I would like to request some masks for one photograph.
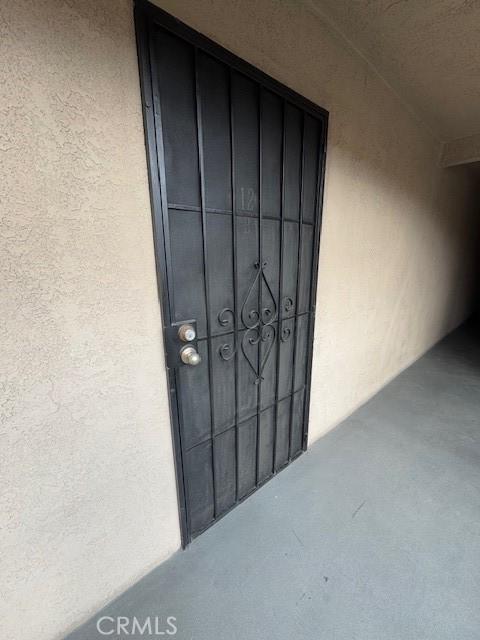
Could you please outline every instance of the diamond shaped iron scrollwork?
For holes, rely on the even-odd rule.
[[[241,311],[241,318],[246,328],[241,344],[242,352],[249,365],[256,377],[255,384],[259,384],[263,378],[262,374],[271,352],[276,338],[276,329],[273,325],[277,315],[277,305],[271,288],[265,274],[266,261],[254,263],[257,273],[251,284]],[[259,345],[260,350],[260,343],[269,343],[263,358],[259,357],[256,363],[248,354],[247,345]],[[267,296],[267,305],[261,309],[258,309],[258,297],[255,290],[257,285],[263,290],[265,284]]]
[[[277,317],[277,303],[265,273],[266,262],[256,262],[254,266],[257,272],[250,286],[244,302],[241,308],[240,317],[246,329],[241,342],[241,350],[249,366],[255,375],[255,384],[259,384],[263,377],[263,373],[276,339],[276,329],[273,324]],[[232,359],[236,352],[230,344],[226,343],[220,346],[218,350],[220,357],[226,361]],[[226,307],[218,315],[218,321],[221,326],[227,326],[233,318],[233,311]],[[268,344],[265,353],[254,360],[249,353],[248,346],[254,346],[259,345],[260,350],[263,343]],[[259,300],[258,287],[261,287],[261,300],[267,304],[260,309],[258,304]]]

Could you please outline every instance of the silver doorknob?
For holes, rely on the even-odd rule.
[[[198,365],[201,361],[201,357],[193,346],[184,346],[180,351],[180,357],[183,362],[188,365],[193,366]]]
[[[186,342],[190,342],[194,340],[196,336],[196,332],[194,327],[190,324],[184,324],[179,327],[178,332],[178,336],[181,341]]]

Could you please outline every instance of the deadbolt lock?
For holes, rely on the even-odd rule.
[[[196,337],[196,332],[194,327],[190,324],[184,324],[179,327],[178,332],[178,336],[181,341],[185,342],[189,342],[193,341]]]
[[[190,345],[185,345],[180,351],[180,357],[183,363],[188,364],[186,365],[194,366],[198,365],[201,361],[201,357],[194,347]]]
[[[194,366],[200,363],[201,357],[198,352],[197,341],[198,337],[197,323],[196,319],[190,318],[185,318],[173,323],[169,326],[165,327],[165,335],[167,358],[167,366],[170,368],[182,367],[186,364],[190,366]]]

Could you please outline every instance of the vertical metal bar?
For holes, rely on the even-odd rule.
[[[295,316],[293,352],[293,367],[292,376],[291,399],[289,429],[289,461],[291,461],[292,436],[293,426],[294,408],[295,378],[297,350],[297,334],[299,318],[298,312],[299,298],[299,293],[301,278],[301,263],[302,251],[303,229],[303,198],[304,176],[304,147],[305,125],[305,114],[302,110],[301,158],[300,183],[299,214],[299,234],[297,260],[297,274],[295,299]]]
[[[163,295],[166,296],[166,300],[165,309],[166,313],[165,324],[170,325],[175,315],[173,276],[170,242],[169,215],[167,197],[165,166],[165,161],[161,107],[159,91],[159,80],[157,72],[155,54],[153,42],[153,25],[147,27],[148,46],[152,87],[153,114],[154,120],[156,149],[157,159],[157,175],[153,174],[156,183],[152,186],[159,189],[160,200],[160,204],[162,215],[162,226],[165,238],[162,257],[165,261],[166,268],[165,273],[166,284]]]
[[[281,181],[280,185],[281,191],[280,215],[281,219],[280,224],[280,244],[279,267],[279,284],[278,291],[279,298],[278,300],[277,325],[276,374],[275,403],[275,417],[272,473],[275,473],[276,469],[277,441],[278,434],[279,394],[280,356],[280,352],[282,328],[283,308],[282,304],[283,298],[283,264],[284,242],[284,199],[285,169],[285,100],[282,100],[282,131],[281,160]]]
[[[214,519],[217,514],[215,477],[214,434],[214,427],[215,423],[214,414],[213,373],[211,322],[210,288],[208,264],[207,233],[207,223],[205,199],[205,190],[204,167],[202,110],[201,103],[201,94],[198,71],[198,48],[194,46],[195,100],[196,104],[197,136],[201,206],[202,228],[203,260],[203,268],[206,310],[207,347],[209,363],[208,362],[209,385],[210,408],[211,424],[211,450],[214,512]]]
[[[234,300],[233,304],[234,318],[234,348],[235,352],[234,359],[235,401],[235,501],[238,502],[239,496],[239,355],[238,350],[239,342],[238,329],[239,331],[237,312],[238,314],[238,268],[237,245],[236,193],[235,172],[235,154],[233,100],[232,81],[232,69],[228,66],[229,88],[230,133],[231,155],[231,186],[232,208],[232,253],[233,275],[233,286]]]
[[[172,282],[172,270],[166,183],[161,106],[154,42],[153,25],[149,22],[145,13],[136,6],[135,11],[142,95],[144,103],[144,120],[146,135],[147,156],[150,176],[150,195],[152,207],[152,215],[159,298],[162,304],[162,316],[164,328],[170,326],[174,313],[174,300]],[[182,545],[184,547],[190,542],[191,536],[186,494],[187,490],[184,468],[180,404],[178,400],[178,383],[174,369],[168,369],[168,374],[170,409],[172,424],[172,435],[174,452]]]
[[[313,346],[316,304],[315,296],[317,289],[318,266],[319,260],[319,248],[321,225],[321,218],[325,172],[326,152],[327,120],[317,120],[320,129],[318,138],[317,161],[317,178],[315,199],[314,220],[314,235],[313,252],[310,291],[310,308],[308,328],[308,339],[306,387],[304,402],[303,428],[302,439],[303,450],[306,450],[308,442],[308,426],[310,405],[311,385],[311,376],[313,357]]]
[[[261,377],[262,347],[262,290],[263,286],[262,267],[263,261],[262,248],[262,148],[262,90],[261,85],[257,85],[258,113],[258,159],[259,163],[258,174],[258,254],[259,270],[260,276],[258,280],[258,310],[259,314],[258,337],[258,379],[257,402],[257,423],[256,446],[256,463],[255,484],[258,485],[259,479],[260,434],[261,416],[261,392],[262,384]]]

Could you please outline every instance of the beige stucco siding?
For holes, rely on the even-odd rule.
[[[2,591],[0,618],[5,638],[46,640],[60,636],[178,548],[179,532],[159,306],[157,294],[132,8],[130,0],[3,0],[0,6],[0,201],[0,283],[1,303],[0,348],[1,563]],[[377,76],[298,1],[275,0],[162,0],[159,5],[331,112],[314,354],[310,442],[318,438],[468,315],[471,303],[475,217],[472,179],[461,169],[438,169],[440,149]]]
[[[0,325],[1,463],[1,571],[0,626],[4,639],[51,639],[155,566],[180,545],[159,306],[157,300],[150,211],[135,42],[130,2],[12,1],[0,4],[1,88],[0,194],[1,204],[0,249],[1,321]]]

